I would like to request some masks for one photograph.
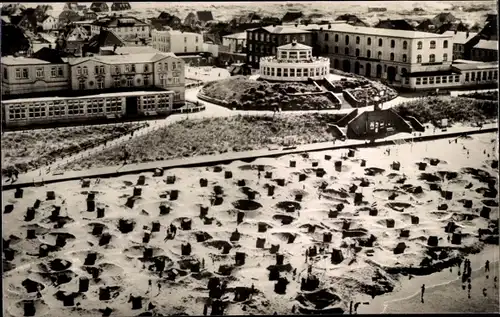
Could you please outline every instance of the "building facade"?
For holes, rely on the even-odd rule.
[[[276,56],[262,57],[260,61],[260,78],[272,81],[306,81],[310,79],[317,80],[323,79],[329,74],[330,68],[330,59],[323,57],[312,57],[312,47],[294,42],[278,47]]]
[[[20,95],[29,93],[33,93],[65,90],[69,88],[69,69],[67,64],[54,64],[40,59],[19,57],[6,56],[1,58],[2,84],[2,96],[11,95]]]
[[[247,35],[247,63],[251,65],[254,68],[259,68],[260,57],[272,56],[276,54],[277,47],[291,43],[295,40],[299,43],[311,46],[313,37],[311,32],[298,27],[276,26],[269,26],[267,27],[262,27],[254,29],[250,29],[246,31]]]
[[[474,38],[477,34],[478,33],[466,32],[460,32],[448,31],[444,33],[444,34],[453,36],[452,37],[453,47],[453,60],[465,59],[466,55],[466,44]]]
[[[132,40],[141,38],[146,39],[150,38],[150,34],[151,30],[149,24],[134,17],[128,16],[121,16],[109,16],[101,18],[93,22],[91,28],[91,34],[94,35],[100,34],[101,30],[107,30],[115,32],[119,36],[125,40]]]
[[[96,56],[69,60],[71,89],[80,91],[91,90],[104,90],[108,89],[129,87],[135,89],[140,88],[159,87],[168,90],[174,91],[174,102],[182,102],[185,98],[185,94],[184,61],[172,54],[168,54],[146,53],[147,54],[115,55]]]
[[[183,53],[198,53],[203,52],[203,35],[198,33],[184,32],[173,30],[162,31],[152,30],[152,47],[162,52]]]
[[[243,32],[239,33],[228,35],[222,37],[222,44],[223,46],[228,48],[228,53],[245,53],[247,45],[246,44],[247,40],[247,36],[246,32]]]
[[[57,29],[58,23],[57,19],[55,17],[51,16],[46,16],[41,23],[44,31],[49,31]]]
[[[494,40],[487,40],[481,39],[477,44],[473,46],[471,54],[471,59],[474,61],[480,61],[489,62],[498,61],[498,41]]]
[[[411,87],[415,85],[416,78],[426,73],[446,72],[450,70],[452,59],[452,36],[411,31],[382,29],[352,26],[347,24],[337,24],[329,29],[317,30],[317,44],[321,47],[322,55],[329,57],[333,68],[369,77],[384,79],[394,86]]]

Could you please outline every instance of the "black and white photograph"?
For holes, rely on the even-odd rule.
[[[90,2],[39,2],[1,3],[1,71],[2,271],[3,317],[306,315],[441,313],[499,313],[499,265],[498,1],[332,1],[218,2],[214,1]]]

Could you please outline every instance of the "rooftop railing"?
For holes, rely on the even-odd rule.
[[[271,57],[264,57],[260,60],[263,62],[285,63],[313,63],[318,62],[329,61],[329,58],[321,57],[317,57],[310,59],[281,59],[273,56]]]

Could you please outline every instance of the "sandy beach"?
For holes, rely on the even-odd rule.
[[[372,304],[359,307],[358,313],[366,306],[374,312],[388,302],[385,312],[445,312],[462,311],[467,293],[458,289],[454,283],[431,288],[433,275],[412,278],[394,272],[417,268],[427,261],[428,269],[440,265],[446,268],[440,274],[452,274],[446,266],[469,252],[489,249],[490,262],[498,261],[498,248],[489,246],[480,240],[477,229],[498,228],[498,198],[492,187],[492,179],[498,180],[498,172],[493,163],[497,158],[497,134],[490,133],[470,137],[365,149],[354,151],[329,151],[260,159],[250,162],[234,162],[226,166],[167,170],[162,177],[147,173],[90,181],[87,188],[77,181],[24,189],[22,198],[16,198],[14,190],[3,192],[4,225],[3,238],[13,253],[11,261],[4,258],[4,316],[23,316],[24,302],[32,299],[38,316],[75,316],[102,315],[106,308],[114,316],[146,313],[201,315],[209,297],[208,283],[215,277],[225,285],[221,298],[225,314],[272,314],[309,313],[319,310],[349,313],[349,302],[356,298]],[[473,275],[470,311],[499,311],[492,299],[499,296],[493,287],[493,271],[487,280],[479,271]],[[483,252],[472,256],[474,270],[484,264]],[[422,283],[427,284],[426,305],[421,306],[419,288]],[[49,250],[48,255],[40,254],[40,245]],[[165,239],[173,226],[176,234]],[[82,278],[89,281],[82,291]],[[47,191],[55,194],[47,201]],[[483,296],[482,288],[487,288],[487,297]],[[401,302],[389,302],[403,298]]]

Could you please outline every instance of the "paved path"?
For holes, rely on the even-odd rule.
[[[125,174],[142,173],[140,172],[152,171],[157,168],[164,168],[162,169],[202,166],[207,165],[224,164],[233,161],[251,158],[270,157],[275,157],[290,154],[300,153],[306,151],[316,151],[342,149],[353,147],[359,147],[387,145],[404,142],[416,142],[444,138],[456,137],[462,134],[493,132],[498,131],[498,123],[484,125],[482,129],[472,127],[459,127],[449,128],[446,132],[438,131],[435,134],[431,128],[425,132],[412,134],[408,133],[401,133],[382,139],[380,139],[371,144],[367,144],[364,140],[347,140],[336,144],[332,142],[325,142],[312,144],[300,145],[290,149],[285,148],[276,150],[270,149],[263,149],[251,151],[239,152],[231,152],[215,155],[207,155],[159,161],[117,166],[111,166],[80,171],[70,171],[66,172],[62,175],[45,175],[41,177],[26,174],[20,175],[18,180],[13,184],[8,184],[4,185],[4,190],[16,187],[20,187],[31,186],[35,183],[45,182],[48,183],[96,177],[111,177]]]

